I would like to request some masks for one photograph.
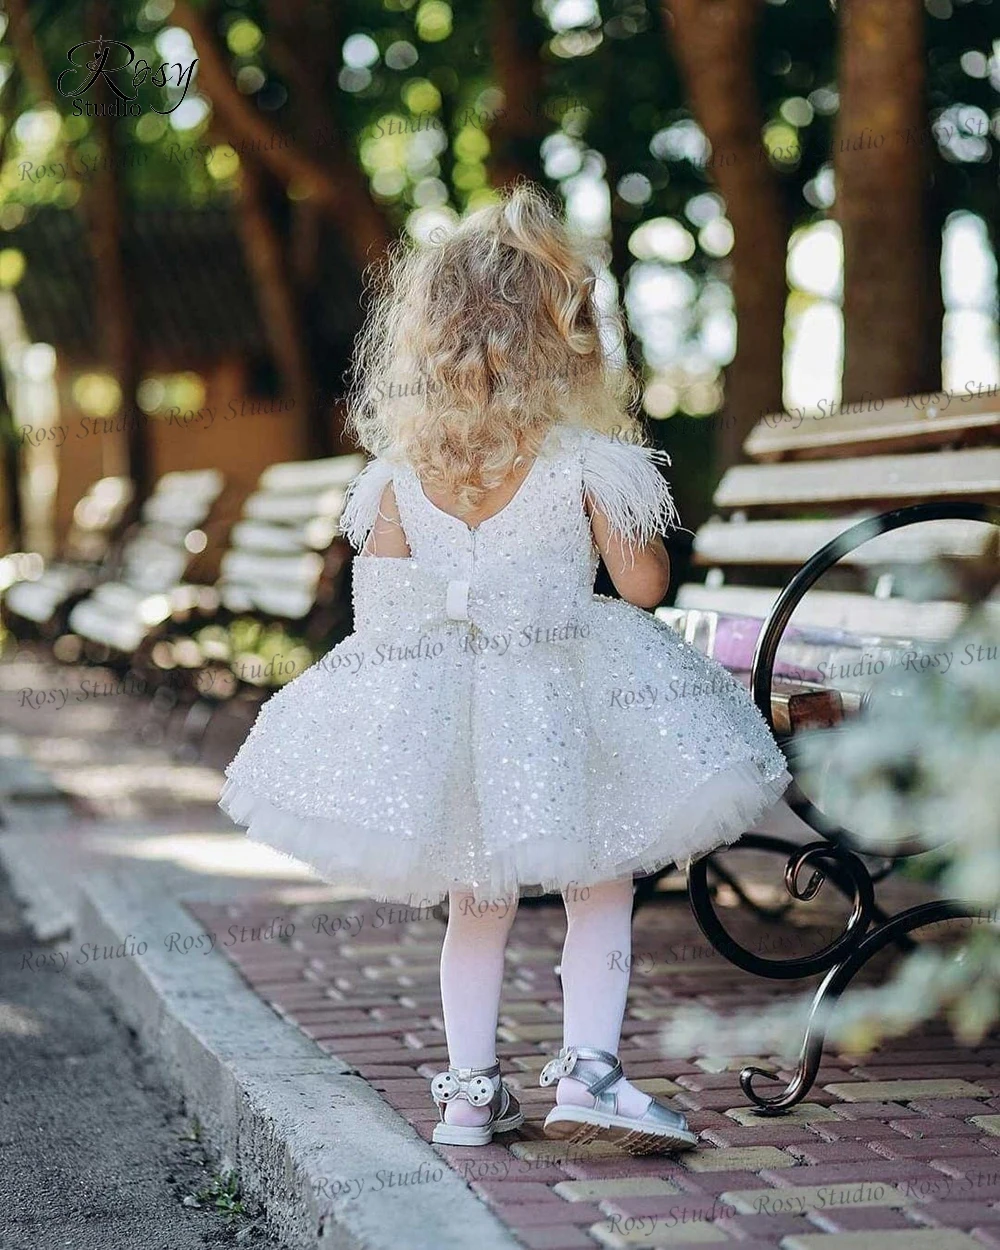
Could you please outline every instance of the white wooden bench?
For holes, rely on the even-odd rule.
[[[3,618],[16,636],[55,637],[65,626],[67,613],[73,602],[91,589],[100,580],[112,554],[113,543],[123,523],[134,492],[133,484],[128,477],[110,476],[94,482],[76,504],[61,560],[41,565],[38,576],[14,582],[3,595]]]
[[[993,402],[943,395],[938,402],[888,401],[874,411],[817,417],[779,414],[760,422],[744,445],[753,462],[728,470],[713,497],[717,512],[695,535],[693,561],[705,579],[682,584],[674,606],[656,614],[746,680],[795,767],[795,733],[804,728],[827,727],[860,710],[885,668],[948,639],[964,617],[963,583],[971,583],[971,563],[992,550],[1000,514],[1000,408]],[[793,1078],[779,1093],[765,1097],[754,1084],[777,1074],[754,1066],[741,1070],[740,1086],[761,1115],[785,1114],[806,1096],[819,1069],[824,1044],[823,1005],[830,1006],[872,957],[889,945],[910,946],[922,926],[976,913],[960,900],[937,900],[889,916],[877,906],[875,886],[900,858],[918,848],[885,848],[881,866],[857,852],[852,832],[832,825],[794,782],[785,798],[795,813],[821,837],[803,847],[771,834],[748,833],[732,850],[763,850],[786,855],[784,882],[789,897],[808,903],[827,879],[853,901],[843,933],[812,954],[780,959],[766,957],[733,940],[716,911],[709,883],[710,873],[751,904],[735,876],[711,854],[690,865],[687,882],[692,909],[706,938],[735,965],[774,980],[823,975]],[[988,612],[1000,612],[996,590],[984,605]]]
[[[347,486],[367,462],[362,455],[345,455],[317,461],[284,463],[271,466],[262,475],[253,494],[246,501],[241,518],[232,529],[217,588],[222,606],[233,614],[254,613],[289,622],[300,622],[315,612],[339,574],[349,563],[350,550],[340,538],[339,521]]]
[[[125,544],[116,580],[104,582],[69,612],[68,629],[90,646],[91,657],[102,662],[113,656],[131,656],[150,634],[176,611],[197,599],[198,588],[185,584],[184,577],[193,560],[208,544],[204,529],[224,486],[221,472],[211,469],[165,473],[142,508],[140,524]]]
[[[201,591],[203,609],[183,625],[162,633],[136,660],[136,674],[154,693],[149,720],[142,733],[147,740],[162,739],[177,703],[187,703],[177,754],[193,759],[219,705],[240,694],[255,699],[291,678],[309,662],[305,657],[325,650],[350,629],[349,570],[352,550],[338,527],[349,484],[367,463],[364,455],[344,455],[316,461],[280,463],[264,471],[231,530],[216,584]],[[266,629],[278,627],[295,639],[299,662],[285,655],[278,665],[236,651],[233,640],[236,626],[250,624]]]
[[[1000,503],[1000,405],[955,394],[948,402],[917,407],[912,400],[886,401],[880,410],[821,417],[775,414],[754,428],[744,446],[755,462],[733,467],[725,474],[713,497],[717,513],[694,535],[693,562],[705,579],[683,583],[672,606],[656,613],[731,669],[748,677],[760,625],[773,608],[783,584],[814,553],[852,525],[887,509],[944,499]],[[791,708],[801,724],[823,721],[837,705],[853,707],[872,683],[862,679],[830,682],[829,667],[838,671],[872,649],[912,649],[949,636],[963,618],[963,605],[946,595],[917,601],[906,592],[913,571],[938,558],[961,560],[983,555],[991,527],[967,519],[941,519],[882,534],[847,554],[795,609],[778,657],[773,712],[779,726],[791,728]],[[788,701],[797,693],[819,697]]]

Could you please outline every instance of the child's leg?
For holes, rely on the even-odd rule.
[[[568,924],[561,965],[564,1006],[563,1046],[595,1047],[617,1055],[628,990],[631,955],[633,890],[631,877],[586,888],[575,887],[563,894]],[[627,1116],[642,1115],[652,1100],[623,1078],[610,1088],[618,1095],[620,1113]],[[592,1106],[594,1099],[580,1082],[564,1077],[557,1086],[557,1103]]]
[[[517,900],[476,904],[471,892],[452,890],[449,895],[449,921],[441,955],[440,982],[446,1035],[451,1067],[488,1067],[496,1061],[496,1038],[499,1004],[503,978],[505,947],[517,908]],[[485,1124],[490,1115],[489,1107],[475,1107],[462,1100],[456,1100],[445,1107],[445,1123],[469,1126]]]

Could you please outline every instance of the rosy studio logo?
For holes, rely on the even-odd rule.
[[[176,87],[183,88],[181,96],[169,109],[161,110],[150,104],[152,111],[165,115],[172,113],[185,99],[198,58],[194,58],[186,68],[178,61],[171,65],[163,61],[158,67],[151,66],[143,57],[136,62],[135,50],[125,42],[100,38],[74,45],[66,55],[71,65],[60,73],[55,86],[62,96],[74,99],[73,110],[77,116],[141,116],[142,109],[137,100],[139,87],[147,82],[152,87],[161,88],[171,84],[171,73],[176,70]],[[117,101],[112,105],[98,105],[80,99],[101,77]],[[93,49],[92,55],[82,50]],[[115,76],[129,89],[124,89]]]

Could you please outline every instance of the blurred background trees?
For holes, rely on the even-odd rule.
[[[0,298],[16,301],[0,327],[24,317],[23,333],[0,331],[7,399],[38,397],[48,371],[62,411],[135,417],[102,443],[101,471],[130,472],[143,484],[165,464],[150,440],[170,412],[237,395],[294,399],[282,427],[286,454],[323,455],[342,448],[344,375],[363,308],[364,271],[403,231],[419,238],[519,176],[537,179],[563,198],[570,221],[603,244],[603,299],[625,304],[631,362],[641,370],[652,438],[674,453],[677,492],[688,526],[703,517],[713,484],[759,416],[782,407],[997,382],[996,265],[1000,114],[1000,4],[988,0],[616,0],[260,0],[71,0],[9,0],[0,52]],[[199,60],[191,88],[172,112],[178,89],[142,87],[140,117],[80,117],[53,86],[73,45],[101,34],[126,42],[151,65]],[[12,486],[19,473],[44,488],[46,459],[18,444],[3,396],[6,435],[4,520],[8,546],[20,521]],[[78,267],[60,260],[74,246],[85,258]]]

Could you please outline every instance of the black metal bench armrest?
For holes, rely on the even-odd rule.
[[[1000,525],[1000,507],[957,499],[916,504],[889,511],[867,519],[849,528],[819,550],[793,575],[776,600],[758,636],[751,667],[750,690],[755,703],[773,730],[772,693],[774,664],[781,640],[794,612],[806,594],[824,574],[847,554],[881,534],[917,523],[946,519],[964,519]],[[785,798],[792,810],[824,838],[858,849],[858,843],[850,831],[834,824],[812,803],[793,779]],[[791,773],[795,776],[794,750],[784,740]]]
[[[691,865],[688,873],[689,899],[699,927],[715,948],[732,963],[756,975],[783,980],[826,973],[814,997],[811,1014],[792,1079],[780,1093],[766,1097],[753,1087],[757,1079],[778,1080],[777,1073],[751,1065],[740,1071],[740,1087],[760,1115],[783,1115],[803,1099],[815,1080],[823,1050],[827,1011],[870,959],[890,943],[905,949],[913,944],[909,934],[924,926],[950,918],[974,916],[977,911],[958,900],[934,900],[888,917],[875,902],[873,884],[885,874],[885,869],[873,871],[855,852],[857,841],[849,831],[832,825],[793,782],[785,798],[794,811],[825,839],[799,848],[765,834],[748,834],[731,849],[789,852],[785,873],[785,889],[792,898],[807,902],[816,896],[826,878],[853,901],[843,932],[811,955],[788,959],[767,959],[736,942],[723,926],[712,903],[707,874],[713,865],[711,853]],[[751,668],[751,692],[755,703],[773,730],[772,685],[775,659],[780,641],[799,602],[820,577],[846,554],[882,533],[920,522],[943,519],[965,519],[1000,525],[1000,507],[964,501],[938,501],[895,509],[854,525],[818,551],[791,579],[780,594],[760,631]],[[794,776],[794,748],[789,749],[790,737],[784,744]],[[800,879],[806,868],[813,870],[807,880]]]

